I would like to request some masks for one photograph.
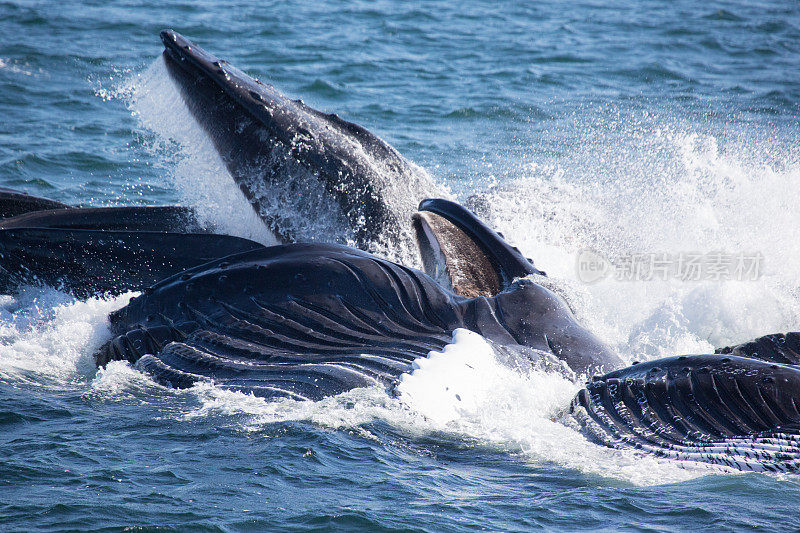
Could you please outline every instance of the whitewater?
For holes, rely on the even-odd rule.
[[[126,6],[65,3],[59,9],[12,1],[0,7],[0,184],[81,206],[185,204],[216,230],[270,244],[275,242],[238,190],[201,129],[195,125],[163,69],[157,31],[172,25],[252,75],[311,105],[367,127],[418,165],[549,274],[546,283],[566,299],[580,321],[630,362],[703,352],[771,333],[797,330],[800,323],[800,245],[797,241],[800,151],[797,7],[783,3],[587,3],[570,6],[441,3],[437,6],[398,3],[257,5],[246,2],[189,6],[136,1]],[[473,332],[458,329],[449,345],[418,360],[392,390],[362,388],[317,402],[269,401],[203,384],[184,390],[167,389],[122,361],[97,370],[91,354],[109,338],[107,316],[136,294],[80,301],[52,288],[26,287],[17,295],[0,297],[0,526],[8,530],[179,530],[230,531],[280,529],[418,530],[623,529],[796,530],[800,486],[793,476],[735,473],[609,449],[589,442],[563,416],[582,381],[559,368],[516,360]],[[577,262],[587,250],[607,260],[642,254],[761,254],[761,268],[756,279],[626,280],[612,274],[588,283]]]

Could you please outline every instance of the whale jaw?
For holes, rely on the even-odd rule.
[[[464,207],[454,202],[441,199],[427,199],[420,204],[419,211],[413,217],[413,224],[420,254],[426,273],[459,295],[468,297],[494,296],[506,288],[516,279],[533,274],[545,275],[516,249]]]
[[[800,368],[790,364],[777,364],[753,358],[715,354],[671,357],[634,365],[600,376],[594,376],[572,402],[570,413],[592,440],[613,448],[632,448],[658,456],[676,460],[711,464],[725,469],[768,472],[800,472],[800,395]]]
[[[268,83],[262,83],[171,30],[161,32],[167,71],[196,122],[205,131],[228,171],[256,212],[280,242],[332,242],[350,244],[385,257],[401,260],[416,257],[412,232],[407,219],[424,197],[444,194],[424,170],[409,161],[373,133],[334,114],[321,112],[296,99],[290,99]]]
[[[501,281],[490,260],[480,247],[466,233],[443,217],[432,212],[419,212],[412,217],[424,270],[441,285],[450,289],[457,294],[468,297],[487,296],[497,295],[501,288]]]

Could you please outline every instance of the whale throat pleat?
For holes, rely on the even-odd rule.
[[[782,472],[796,472],[800,467],[800,415],[796,393],[800,388],[800,368],[734,356],[701,355],[669,358],[634,366],[592,379],[573,401],[570,413],[592,439],[609,446],[620,448],[634,448],[660,456],[742,470]]]
[[[96,355],[99,365],[112,360],[126,360],[151,373],[161,383],[181,387],[208,380],[221,387],[271,397],[275,396],[317,400],[349,389],[377,384],[389,386],[419,358],[450,343],[453,329],[462,324],[452,305],[445,306],[432,300],[447,298],[431,280],[422,278],[412,270],[385,262],[376,262],[371,256],[340,247],[290,245],[281,250],[265,249],[214,262],[165,280],[112,316],[112,329],[117,335]]]

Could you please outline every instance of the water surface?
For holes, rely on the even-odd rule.
[[[190,134],[182,147],[145,119],[169,87],[158,82],[159,30],[170,26],[239,67],[320,109],[333,111],[376,132],[462,199],[484,190],[485,217],[548,272],[584,321],[631,361],[695,352],[769,333],[797,329],[800,318],[800,245],[796,238],[800,184],[800,9],[795,2],[554,2],[547,5],[486,2],[184,2],[23,2],[0,2],[0,184],[79,205],[192,203],[222,195],[227,177],[193,157],[204,142],[181,112],[158,112],[161,121]],[[104,317],[130,297],[79,302],[52,290],[31,288],[0,302],[0,525],[5,530],[165,530],[238,531],[273,529],[419,530],[528,529],[797,529],[800,486],[795,478],[706,471],[597,447],[552,420],[568,403],[576,387],[556,374],[508,375],[507,369],[485,357],[480,388],[467,373],[460,385],[474,393],[472,407],[440,417],[442,405],[410,404],[371,388],[316,403],[271,403],[210,388],[167,390],[122,363],[96,373],[90,353],[108,337]],[[609,255],[639,252],[763,253],[764,273],[758,281],[665,281],[580,283],[575,273],[575,255],[586,246]],[[480,342],[457,342],[451,368],[423,376],[433,388],[464,369],[463,361],[486,354]],[[239,226],[256,234],[255,219],[245,217]]]

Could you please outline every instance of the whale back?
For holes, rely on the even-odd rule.
[[[728,354],[736,356],[752,358],[770,362],[787,364],[800,365],[800,332],[789,332],[766,335],[738,345],[721,348],[714,351],[718,354]]]
[[[41,210],[66,209],[71,207],[63,203],[49,199],[38,197],[13,189],[4,187],[0,187],[0,219],[3,219]]]
[[[232,254],[264,247],[258,243],[237,237],[212,234],[198,224],[191,209],[173,206],[154,207],[69,208],[42,210],[26,213],[0,221],[0,291],[11,293],[21,284],[49,285],[83,297],[106,293],[119,294],[129,290],[138,291],[178,272]]]
[[[39,210],[0,220],[0,229],[25,228],[43,228],[85,230],[125,231],[144,231],[186,233],[209,233],[208,229],[201,227],[191,209],[179,206],[123,206],[125,207],[66,208]]]

